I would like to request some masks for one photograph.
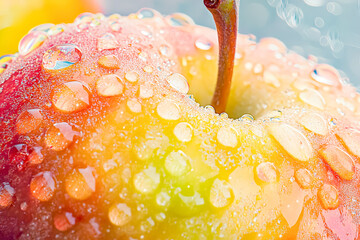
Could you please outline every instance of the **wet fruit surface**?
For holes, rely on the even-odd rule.
[[[218,115],[209,105],[216,79],[217,44],[215,31],[193,25],[188,18],[182,15],[161,16],[154,11],[146,9],[126,17],[85,14],[78,17],[74,24],[62,25],[62,30],[55,36],[31,33],[23,41],[20,55],[6,58],[6,66],[0,74],[1,89],[0,98],[1,121],[0,136],[0,232],[2,239],[265,239],[357,239],[360,220],[358,163],[359,153],[359,97],[354,88],[342,82],[336,70],[326,65],[318,65],[286,50],[282,43],[274,39],[265,39],[256,44],[249,36],[239,35],[232,88],[226,113]]]

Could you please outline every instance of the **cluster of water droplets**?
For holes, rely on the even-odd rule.
[[[106,18],[105,17],[102,13],[93,14],[91,13],[82,13],[75,19],[74,23],[78,32],[81,32],[90,28],[91,27],[95,27],[100,25],[102,20]]]

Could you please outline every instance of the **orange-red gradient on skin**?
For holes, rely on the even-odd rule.
[[[277,39],[265,39],[256,44],[250,36],[239,35],[236,52],[233,82],[226,114],[216,115],[212,107],[202,107],[210,103],[216,79],[217,49],[216,33],[212,30],[194,25],[188,17],[179,14],[163,17],[151,10],[144,10],[126,17],[115,15],[105,18],[101,15],[82,15],[59,32],[29,34],[23,43],[21,55],[10,58],[0,76],[2,90],[0,94],[1,121],[0,136],[1,163],[0,178],[0,232],[5,238],[42,239],[115,239],[357,239],[359,226],[359,152],[359,95],[352,86],[342,82],[336,70],[329,66],[318,64],[287,51],[285,46]]]

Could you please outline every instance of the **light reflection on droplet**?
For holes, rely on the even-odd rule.
[[[324,27],[325,23],[324,19],[320,17],[317,17],[314,19],[314,23],[316,27],[320,28]]]
[[[155,16],[159,14],[154,10],[149,8],[144,8],[140,9],[137,13],[137,17],[140,19],[147,19],[155,17]]]
[[[20,40],[18,48],[20,55],[24,55],[23,56],[28,54],[43,44],[44,42],[48,37],[44,32],[39,31],[35,31],[30,33],[25,36]]]
[[[332,14],[337,16],[342,14],[343,10],[342,11],[342,7],[339,3],[335,2],[328,2],[326,6],[327,11]]]
[[[198,38],[195,42],[195,46],[200,50],[205,50],[203,51],[209,50],[211,49],[213,45],[212,42],[210,42],[207,38],[201,37],[202,38]]]
[[[46,24],[42,24],[35,27],[30,30],[29,33],[31,32],[40,31],[47,33],[50,29],[51,28],[56,25],[52,24],[53,23],[44,23]]]
[[[72,44],[65,44],[61,45],[55,46],[46,51],[43,57],[43,66],[45,69],[56,70],[66,68],[80,61],[82,56],[82,54],[80,50],[76,45]]]
[[[174,13],[176,14],[172,14],[167,17],[168,21],[169,21],[170,25],[178,27],[180,26],[193,25],[195,24],[193,20],[187,15],[180,13]]]
[[[295,28],[299,26],[304,16],[303,11],[299,8],[293,5],[289,5],[287,8],[286,15],[286,21],[289,26],[293,28]]]

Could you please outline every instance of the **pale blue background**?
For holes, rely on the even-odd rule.
[[[360,0],[335,0],[331,1],[325,0],[241,0],[240,13],[240,27],[239,31],[242,33],[252,33],[259,38],[271,36],[279,38],[291,49],[305,56],[312,54],[318,56],[320,62],[330,63],[342,71],[342,75],[349,77],[351,82],[356,86],[360,86]],[[128,1],[120,0],[105,0],[105,12],[108,14],[116,12],[125,15],[135,12],[142,7],[148,7],[153,8],[164,14],[170,14],[176,12],[182,12],[192,17],[197,24],[214,27],[211,16],[203,5],[203,0],[132,0]]]

